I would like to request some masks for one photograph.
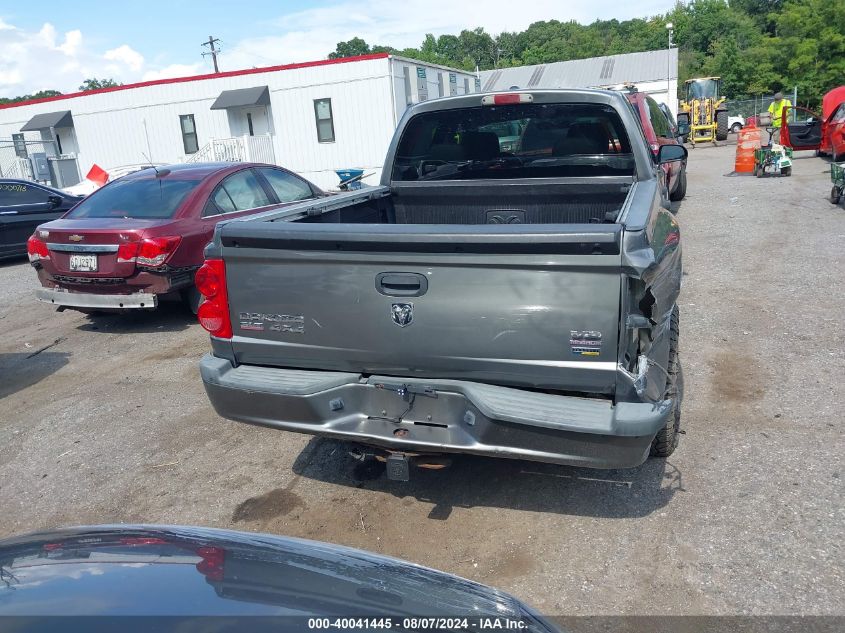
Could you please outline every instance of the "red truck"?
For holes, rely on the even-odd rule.
[[[219,221],[282,207],[293,203],[327,195],[313,184],[282,168],[270,165],[243,163],[216,163],[212,164],[184,164],[161,168],[150,168],[113,181],[84,199],[61,218],[39,226],[27,244],[28,255],[43,287],[36,291],[37,299],[57,306],[84,311],[138,309],[153,309],[163,299],[182,298],[196,312],[201,297],[194,287],[194,274],[203,261],[203,251]]]

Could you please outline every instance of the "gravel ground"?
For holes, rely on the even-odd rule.
[[[35,275],[25,261],[0,265],[0,536],[69,524],[117,522],[183,523],[294,535],[365,548],[443,569],[511,591],[547,614],[845,614],[842,402],[845,350],[845,210],[828,204],[828,163],[799,153],[792,178],[728,178],[735,150],[731,146],[691,151],[688,196],[678,210],[684,236],[685,284],[681,301],[681,351],[685,369],[684,435],[674,456],[632,470],[597,471],[479,458],[459,458],[449,470],[414,472],[410,484],[387,481],[380,472],[356,467],[337,442],[237,424],[217,417],[206,400],[196,362],[208,346],[204,332],[176,305],[154,314],[90,317],[72,312],[59,313],[34,301]]]

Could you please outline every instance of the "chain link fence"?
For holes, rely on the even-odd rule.
[[[768,108],[774,101],[771,95],[764,96],[762,95],[751,99],[727,100],[726,105],[730,116],[741,116],[746,118],[768,112]],[[794,93],[784,93],[784,98],[789,100],[794,106],[796,102]],[[796,112],[794,109],[790,109],[791,119],[795,123]]]

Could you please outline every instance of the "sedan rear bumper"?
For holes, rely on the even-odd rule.
[[[545,394],[466,381],[365,376],[353,373],[293,370],[244,365],[234,368],[228,360],[207,354],[200,363],[201,374],[208,396],[219,415],[239,421],[371,445],[395,451],[439,453],[464,453],[599,468],[626,468],[638,466],[647,458],[653,438],[672,413],[674,403],[669,400],[656,403],[612,403],[607,400]]]
[[[78,292],[69,292],[64,290],[47,288],[36,289],[36,298],[40,301],[54,305],[72,308],[101,309],[152,309],[156,307],[158,302],[157,295],[143,292],[128,294],[98,294]]]

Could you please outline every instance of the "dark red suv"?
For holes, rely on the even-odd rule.
[[[656,160],[659,149],[662,145],[673,144],[680,144],[677,126],[651,97],[639,92],[632,92],[627,95],[629,101],[639,115],[640,120],[646,139]],[[687,184],[686,173],[686,160],[663,165],[669,199],[673,201],[680,201],[685,197]]]
[[[28,242],[28,254],[43,287],[36,291],[39,300],[63,307],[87,311],[155,308],[162,298],[184,298],[195,312],[199,302],[193,279],[195,271],[203,263],[203,249],[210,240],[216,224],[221,221],[325,195],[319,188],[296,175],[277,166],[243,163],[187,164],[147,169],[113,181],[84,199],[61,218],[39,226]]]

